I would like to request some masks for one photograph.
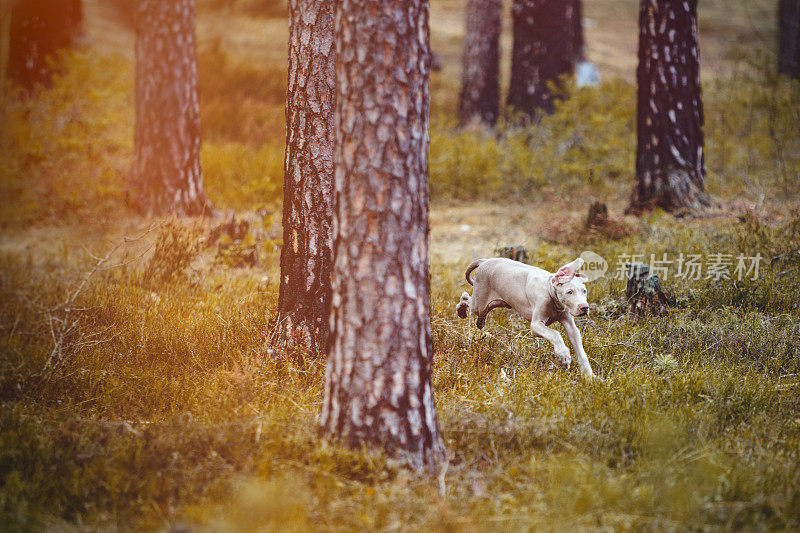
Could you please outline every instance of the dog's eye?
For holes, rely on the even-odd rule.
[[[583,289],[583,293],[586,294],[587,292],[587,290],[585,289]]]
[[[569,294],[573,294],[574,291],[572,290],[570,290],[566,293]]]

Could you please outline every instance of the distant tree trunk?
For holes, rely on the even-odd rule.
[[[466,28],[463,51],[462,88],[460,98],[459,116],[461,124],[464,125],[478,121],[490,125],[495,125],[499,111],[499,41],[501,30],[501,17],[502,5],[501,0],[468,0],[466,8]]]
[[[38,84],[48,85],[53,71],[47,59],[59,50],[73,44],[80,32],[83,19],[83,12],[81,0],[2,0],[3,23],[8,25],[7,32],[2,36],[8,39],[8,53],[5,73],[24,88],[31,89]]]
[[[200,124],[197,82],[197,62],[195,34],[194,0],[141,0],[138,6],[136,40],[136,88],[135,177],[138,186],[142,189],[150,212],[159,214],[169,212],[190,215],[200,214],[210,208],[203,190],[200,160]]]
[[[334,18],[335,0],[292,0],[290,4],[289,69],[286,110],[287,132],[285,160],[283,218],[283,245],[281,253],[281,278],[278,307],[280,343],[287,348],[302,347],[315,356],[326,349],[329,331],[330,291],[330,278],[332,266],[332,239],[331,234],[332,212],[333,160],[335,71]]]
[[[534,121],[540,112],[552,113],[554,109],[554,99],[559,96],[553,94],[549,85],[560,86],[560,76],[573,74],[577,55],[575,31],[575,22],[578,15],[573,0],[514,0],[512,8],[513,32],[513,41],[511,75],[507,104],[513,112],[522,113],[525,122]]]
[[[12,5],[11,0],[0,0],[0,93],[6,89],[6,83],[8,79],[10,51],[10,40],[12,16]]]
[[[778,29],[779,48],[778,55],[778,71],[783,74],[796,79],[800,79],[800,0],[779,0]]]
[[[585,48],[585,42],[583,28],[583,17],[582,0],[567,0],[568,6],[572,11],[567,15],[570,22],[570,28],[569,41],[573,59],[573,63],[577,63],[586,59]]]
[[[331,334],[320,423],[323,435],[357,448],[364,445],[383,449],[408,461],[413,468],[435,470],[446,458],[437,419],[431,380],[433,354],[430,327],[430,304],[428,236],[429,60],[428,1],[341,0],[337,5],[336,131],[335,154],[334,256]]]
[[[696,11],[697,0],[642,0],[640,10],[639,63],[637,73],[638,92],[637,105],[637,127],[638,137],[636,167],[636,182],[628,211],[634,213],[658,207],[671,211],[682,209],[697,209],[710,205],[710,198],[704,188],[703,113],[699,72],[698,35]]]

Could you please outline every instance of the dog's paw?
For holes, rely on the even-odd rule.
[[[579,369],[581,374],[582,378],[588,381],[592,381],[596,379],[596,378],[592,371],[590,367],[582,367]]]
[[[565,369],[569,369],[571,361],[571,357],[568,349],[562,351],[558,350],[555,354],[557,363]]]
[[[467,292],[463,292],[461,296],[458,304],[456,310],[459,317],[463,319],[467,318],[469,315],[469,307],[470,297]]]

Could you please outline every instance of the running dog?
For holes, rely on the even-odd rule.
[[[531,323],[531,330],[534,335],[546,339],[553,345],[558,362],[565,368],[569,368],[571,361],[570,352],[559,333],[547,326],[557,321],[562,324],[575,351],[580,372],[587,379],[593,379],[594,375],[583,347],[581,334],[572,317],[587,315],[589,310],[586,287],[587,277],[577,272],[585,262],[580,257],[563,266],[554,274],[539,268],[505,258],[477,259],[465,271],[466,282],[474,286],[472,297],[466,291],[462,294],[456,309],[459,317],[467,318],[470,313],[478,316],[476,324],[479,329],[483,328],[488,313],[494,308],[501,307],[512,309]]]

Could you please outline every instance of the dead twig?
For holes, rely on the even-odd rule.
[[[85,307],[75,307],[76,298],[83,292],[91,278],[99,271],[122,266],[122,264],[104,268],[113,255],[125,244],[143,239],[154,227],[150,226],[147,230],[137,237],[131,237],[125,236],[122,241],[115,245],[102,257],[96,256],[87,250],[88,255],[95,260],[93,267],[85,274],[78,285],[72,292],[68,292],[65,300],[57,305],[44,309],[45,319],[49,327],[52,346],[44,366],[44,371],[53,371],[63,362],[67,348],[94,346],[110,341],[111,339],[96,338],[102,333],[100,332],[84,335],[77,341],[68,343],[69,338],[78,324],[80,318],[74,313],[84,311]]]

